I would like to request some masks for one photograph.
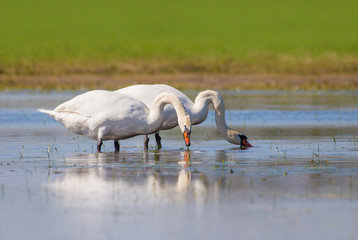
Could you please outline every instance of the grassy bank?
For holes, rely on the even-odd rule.
[[[195,1],[143,1],[139,0],[123,1],[108,0],[100,1],[39,1],[22,0],[2,2],[0,10],[0,88],[26,87],[25,82],[37,75],[46,80],[42,85],[36,87],[67,87],[58,82],[50,80],[67,76],[71,78],[81,78],[89,75],[93,78],[123,78],[141,76],[151,77],[155,81],[154,76],[185,76],[189,75],[199,77],[207,75],[216,76],[266,76],[267,78],[291,76],[306,76],[310,79],[322,79],[326,76],[351,76],[346,79],[353,79],[358,72],[358,31],[356,25],[358,21],[358,2],[350,0],[337,1],[307,0],[289,2],[281,0],[233,1],[226,0],[218,2],[201,0]]]

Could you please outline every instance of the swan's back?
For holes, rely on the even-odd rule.
[[[149,109],[154,99],[159,95],[164,92],[171,93],[179,97],[185,108],[188,104],[193,104],[193,102],[184,94],[180,91],[170,86],[161,84],[145,85],[147,84],[142,84],[138,85],[134,85],[124,88],[120,89],[114,92],[118,92],[126,94],[130,96],[138,99],[148,106]],[[173,108],[172,105],[168,105],[165,107]]]
[[[193,102],[184,94],[180,91],[172,87],[167,85],[159,84],[149,85],[141,84],[139,85],[134,85],[124,88],[120,89],[114,92],[118,92],[126,94],[139,100],[145,104],[149,108],[151,107],[152,103],[157,96],[165,92],[174,94],[179,98],[187,112],[190,114],[191,108],[193,106]],[[178,125],[178,118],[175,110],[172,105],[167,104],[164,109],[163,117],[163,121],[161,126],[161,130],[170,129]]]
[[[115,93],[110,91],[100,90],[94,90],[79,95],[58,106],[53,110],[56,112],[72,112],[88,118],[95,116],[97,116],[102,113],[110,111],[113,114],[123,114],[124,112],[131,113],[138,111],[143,111],[148,114],[148,108],[140,101],[125,94],[121,93]]]

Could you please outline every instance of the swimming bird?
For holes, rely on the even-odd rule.
[[[193,125],[202,123],[207,117],[209,109],[209,104],[212,104],[215,110],[215,114],[216,126],[223,137],[230,143],[247,147],[252,147],[244,133],[232,129],[227,126],[225,119],[225,107],[223,98],[218,92],[211,90],[202,91],[197,96],[194,103],[182,92],[170,86],[161,84],[147,85],[134,85],[117,90],[117,92],[123,93],[138,99],[148,106],[150,106],[157,95],[163,92],[171,93],[179,97],[189,115],[190,115]],[[172,107],[168,105],[164,109],[164,118],[159,130],[165,130],[173,128],[178,124],[176,113]],[[161,139],[158,131],[155,135],[158,148],[161,148]]]
[[[77,134],[84,135],[92,139],[97,140],[97,152],[101,152],[101,147],[104,140],[114,140],[115,151],[119,151],[119,145],[118,140],[130,138],[139,135],[144,135],[157,132],[161,125],[163,120],[163,110],[165,105],[171,104],[178,117],[176,120],[183,134],[186,146],[190,146],[191,121],[180,100],[176,95],[163,92],[157,95],[149,106],[147,106],[139,100],[122,93],[102,90],[94,90],[79,95],[59,105],[53,110],[38,109],[38,111],[45,113],[49,115],[64,125],[69,130]]]

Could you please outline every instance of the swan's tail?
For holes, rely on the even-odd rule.
[[[70,111],[57,111],[42,109],[36,109],[40,112],[48,114],[50,116],[58,121],[62,122],[63,123],[69,120],[73,122],[79,121],[80,122],[86,121],[90,118],[89,117],[83,116],[80,114],[76,112]]]
[[[51,110],[41,109],[36,109],[40,112],[45,113],[54,118],[55,118],[55,112]]]
[[[75,112],[69,111],[57,111],[42,109],[36,109],[40,112],[45,113],[64,125],[67,129],[75,133],[80,134],[82,135],[87,133],[88,131],[87,126],[87,121],[90,119]]]

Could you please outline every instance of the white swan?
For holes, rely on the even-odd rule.
[[[134,85],[117,90],[116,92],[124,93],[130,96],[138,99],[148,106],[153,102],[155,96],[163,92],[168,92],[178,96],[191,118],[192,122],[194,125],[202,123],[207,117],[210,103],[213,104],[215,111],[215,118],[217,127],[222,136],[230,143],[248,147],[253,147],[247,140],[247,137],[241,132],[232,129],[227,126],[225,119],[225,109],[223,97],[218,92],[211,90],[200,92],[196,98],[194,103],[184,94],[178,90],[168,85],[155,84],[153,85]],[[164,119],[160,128],[160,130],[166,130],[174,127],[178,124],[176,115],[174,109],[170,106],[166,106],[164,109]],[[155,135],[158,147],[161,147],[159,131]]]
[[[178,116],[179,126],[184,136],[186,146],[190,146],[191,121],[189,116],[186,112],[179,98],[173,94],[167,93],[158,94],[150,108],[139,100],[122,93],[102,90],[95,90],[81,94],[51,110],[37,109],[39,111],[47,114],[63,124],[68,130],[81,135],[85,135],[92,139],[97,140],[97,151],[101,152],[102,141],[107,140],[114,140],[115,146],[115,150],[119,152],[119,145],[118,140],[130,138],[139,135],[151,134],[158,131],[161,125],[163,118],[163,109],[166,104],[172,104]]]

